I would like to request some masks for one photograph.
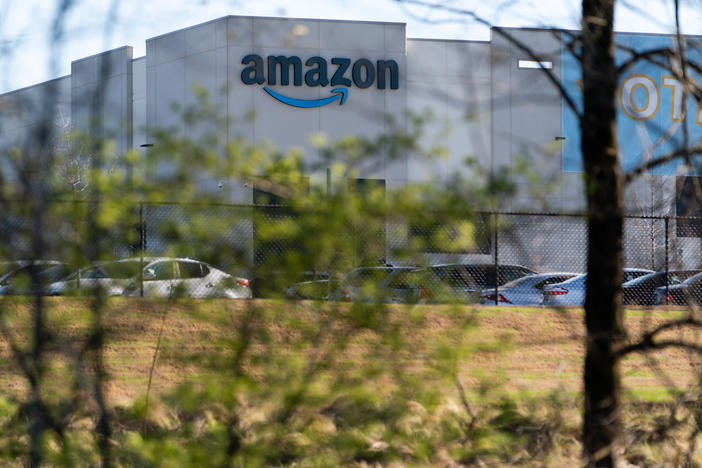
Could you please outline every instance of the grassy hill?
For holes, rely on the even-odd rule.
[[[157,460],[172,460],[178,466],[224,463],[228,455],[235,465],[289,464],[331,466],[379,462],[422,466],[483,463],[504,465],[542,463],[561,466],[579,461],[579,405],[584,335],[582,309],[567,309],[424,306],[377,306],[260,301],[192,300],[164,301],[119,298],[110,301],[101,317],[106,342],[99,354],[108,376],[102,384],[114,426],[113,441],[122,463],[162,464]],[[88,299],[48,298],[47,325],[51,337],[45,355],[46,369],[41,394],[56,409],[83,397],[86,405],[74,405],[76,417],[68,426],[76,437],[91,447],[94,406],[91,402],[91,387],[83,384],[96,374],[90,366],[80,367],[94,350],[79,358],[95,321]],[[674,406],[681,394],[696,387],[699,358],[676,349],[647,357],[631,356],[622,365],[631,435],[670,416],[672,408],[688,411],[685,404]],[[0,439],[0,455],[12,453],[10,439],[22,432],[23,422],[13,418],[28,394],[28,384],[11,352],[7,332],[21,349],[28,350],[32,342],[30,304],[18,298],[1,303],[6,335],[0,342],[0,420],[9,430]],[[630,461],[642,457],[653,463],[684,454],[678,443],[688,426],[679,423],[666,438],[627,448]],[[674,309],[630,309],[625,319],[632,338],[681,312]],[[57,444],[56,457],[64,453],[66,444]],[[232,440],[238,441],[237,450],[230,454]]]

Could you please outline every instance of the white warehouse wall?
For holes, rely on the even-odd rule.
[[[419,157],[412,157],[409,162],[408,177],[409,181],[444,180],[457,173],[470,177],[475,175],[467,170],[466,158],[471,157],[484,169],[489,171],[491,166],[490,114],[491,102],[490,63],[490,44],[486,42],[452,41],[413,39],[407,39],[407,108],[410,113],[429,117],[424,131],[425,137],[421,144],[425,150],[439,145],[447,150],[447,157],[429,160]]]
[[[226,17],[207,23],[147,40],[146,70],[147,80],[147,128],[171,128],[185,136],[194,137],[209,129],[184,126],[177,112],[173,112],[174,102],[182,109],[197,104],[192,86],[200,86],[216,102],[227,117],[229,139],[242,137],[252,143],[266,141],[283,150],[301,149],[310,163],[318,162],[317,150],[310,142],[311,136],[322,134],[332,141],[351,135],[370,138],[385,134],[391,127],[391,119],[403,129],[405,125],[406,81],[405,24],[243,17]],[[363,57],[374,63],[378,60],[395,60],[399,68],[399,89],[379,89],[373,85],[365,89],[352,86],[348,88],[348,96],[343,106],[335,103],[321,107],[306,109],[289,106],[275,100],[262,89],[264,85],[275,91],[298,99],[318,99],[329,95],[331,86],[288,86],[261,84],[247,85],[242,82],[241,74],[246,65],[241,60],[249,54],[257,54],[265,60],[268,56],[299,56],[303,63],[310,57],[319,56],[329,61],[329,77],[335,69],[330,62],[333,57],[349,58],[352,63]],[[407,178],[406,161],[390,161],[385,158],[371,168],[361,168],[360,176],[404,183]],[[246,190],[231,189],[231,201],[248,201]],[[212,179],[211,184],[221,185],[221,181]]]
[[[48,117],[52,135],[55,140],[65,132],[70,131],[71,125],[71,76],[66,76],[57,79],[0,95],[0,151],[9,151],[15,148],[28,152],[38,150],[35,145],[39,142],[35,134]],[[14,180],[17,176],[7,158],[0,158],[0,170],[5,180]]]

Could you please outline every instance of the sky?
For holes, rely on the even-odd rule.
[[[66,16],[63,42],[52,41],[50,33],[60,0],[0,0],[0,93],[28,86],[70,73],[71,61],[124,45],[133,46],[135,58],[145,55],[145,39],[228,15],[273,16],[307,18],[406,22],[407,37],[472,40],[490,40],[490,28],[455,13],[448,13],[390,0],[142,0],[69,0],[74,3]],[[493,25],[509,27],[555,27],[573,29],[579,26],[580,1],[571,0],[445,0],[441,4],[474,12]],[[663,33],[672,31],[674,22],[672,0],[619,0],[616,12],[616,30]],[[682,0],[682,28],[684,33],[702,35],[702,0]]]

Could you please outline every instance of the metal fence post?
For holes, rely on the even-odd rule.
[[[146,238],[144,222],[143,217],[143,203],[139,203],[139,215],[140,237],[140,271],[139,275],[140,291],[140,297],[144,296],[143,274],[144,260],[145,244]]]
[[[656,244],[655,246],[656,238],[655,230],[657,219],[651,219],[650,228],[650,240],[651,258],[650,269],[656,272]]]
[[[667,215],[664,219],[665,239],[665,300],[661,302],[668,304],[669,292],[669,231],[669,218]]]
[[[499,305],[499,266],[498,262],[499,256],[499,244],[498,213],[494,213],[494,256],[495,278],[494,294],[495,296],[494,300],[496,306]]]

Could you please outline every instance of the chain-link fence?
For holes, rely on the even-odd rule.
[[[429,212],[412,219],[387,213],[334,218],[329,212],[274,205],[139,204],[105,214],[110,207],[87,203],[64,203],[47,206],[40,226],[35,225],[32,211],[9,210],[0,226],[1,294],[28,292],[34,279],[17,280],[22,269],[43,275],[42,293],[57,294],[102,287],[110,294],[165,296],[180,294],[195,297],[277,297],[396,302],[481,302],[485,304],[576,305],[584,303],[585,277],[587,253],[587,227],[583,215],[479,212],[448,216]],[[623,235],[625,281],[652,271],[669,273],[651,283],[633,303],[678,302],[675,291],[702,266],[702,218],[626,216]],[[682,297],[698,294],[688,286]]]

